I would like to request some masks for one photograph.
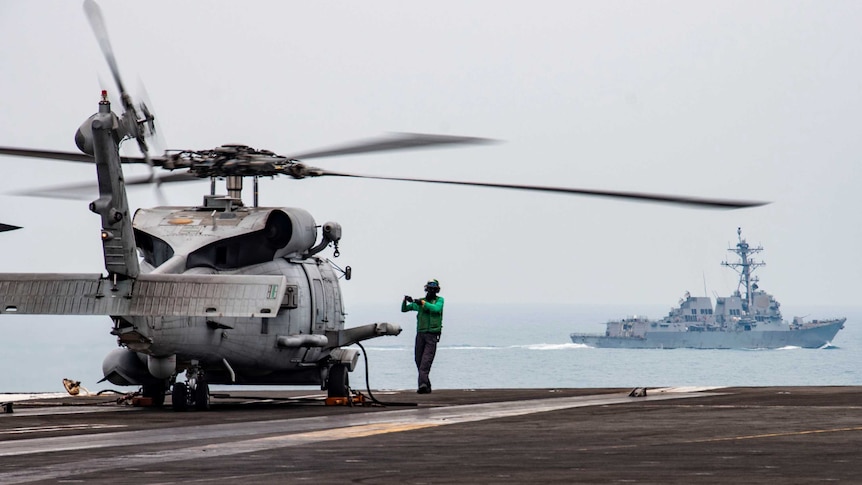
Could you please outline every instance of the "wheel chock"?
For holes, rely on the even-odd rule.
[[[132,398],[132,406],[137,407],[153,407],[154,403],[152,397],[147,397],[137,396]]]
[[[366,401],[365,402],[365,397],[361,394],[357,394],[350,397],[328,397],[325,401],[325,405],[330,406],[342,405],[347,405],[351,406],[356,405],[364,405]]]

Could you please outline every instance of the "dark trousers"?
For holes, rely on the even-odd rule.
[[[416,333],[414,353],[415,353],[415,361],[418,371],[418,386],[421,387],[425,384],[430,390],[431,386],[429,375],[436,352],[437,344],[441,334],[427,333]]]

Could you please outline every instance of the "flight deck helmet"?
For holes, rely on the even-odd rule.
[[[426,284],[424,288],[425,291],[431,293],[439,293],[441,289],[438,280],[434,279],[430,279]]]

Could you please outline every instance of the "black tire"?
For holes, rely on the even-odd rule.
[[[165,401],[166,387],[165,382],[160,382],[153,384],[144,384],[142,390],[143,397],[152,398],[152,407],[162,407]]]
[[[188,408],[188,390],[186,384],[181,382],[173,384],[172,395],[172,407],[174,411],[186,411]]]
[[[327,386],[328,393],[328,397],[349,397],[349,373],[347,367],[343,364],[334,364],[329,370]]]
[[[196,410],[205,411],[210,409],[210,399],[208,383],[204,379],[199,379],[194,390],[194,405]]]

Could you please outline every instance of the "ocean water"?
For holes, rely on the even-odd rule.
[[[862,306],[822,307],[800,307],[793,313],[783,312],[786,320],[796,315],[823,318],[845,316],[848,320],[831,345],[821,349],[786,348],[770,350],[624,349],[599,349],[571,343],[568,335],[573,332],[604,333],[606,321],[632,315],[643,315],[653,318],[664,316],[671,307],[642,305],[598,306],[583,305],[453,305],[447,300],[443,333],[431,374],[434,388],[500,388],[722,386],[858,385],[862,385],[862,327]],[[372,389],[399,389],[416,387],[416,376],[412,347],[415,313],[400,314],[395,304],[395,312],[388,321],[401,324],[404,330],[400,337],[375,339],[365,344],[369,368],[369,379]],[[351,316],[364,321],[377,321],[373,317],[380,309],[360,306]],[[365,371],[361,367],[350,377],[353,388],[365,388]]]
[[[664,315],[671,307],[651,305],[606,305],[462,304],[447,298],[443,334],[431,374],[434,389],[496,388],[729,386],[862,385],[862,306],[782,308],[786,320],[801,314],[811,318],[848,317],[844,328],[830,345],[821,349],[786,348],[773,350],[599,349],[571,343],[568,335],[573,332],[603,333],[605,321],[635,314],[656,318]],[[103,357],[116,346],[108,318],[24,316],[0,316],[0,393],[63,391],[62,378],[78,380],[91,392],[107,389],[130,390],[99,382]],[[391,305],[361,305],[348,307],[348,327],[382,321],[400,324],[404,329],[400,336],[366,340],[357,370],[350,375],[351,386],[357,389],[366,389],[365,359],[369,367],[368,380],[372,389],[414,389],[417,381],[412,349],[415,327],[415,313],[400,313],[398,300]]]

